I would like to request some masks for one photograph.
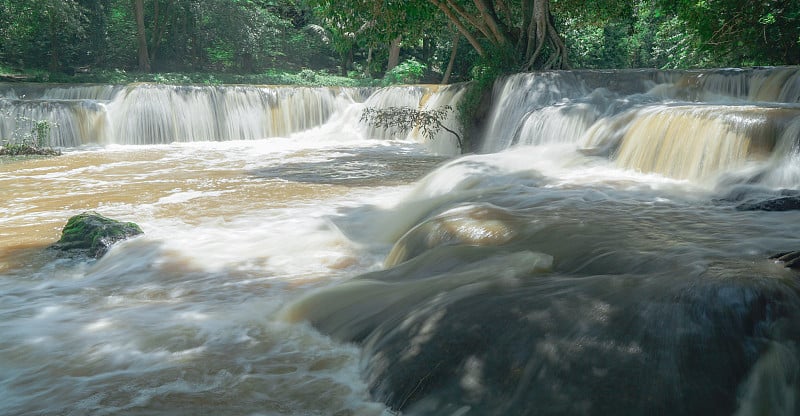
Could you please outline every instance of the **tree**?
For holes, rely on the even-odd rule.
[[[724,65],[800,64],[800,3],[795,0],[685,0],[675,1],[661,0],[656,3],[663,9],[676,15],[698,34],[700,43],[694,46],[715,57],[718,62]]]
[[[373,51],[379,49],[386,49],[386,71],[390,70],[400,62],[400,52],[403,44],[413,45],[419,43],[427,33],[438,30],[437,28],[443,26],[434,7],[427,0],[343,0],[339,1],[323,0],[309,0],[315,12],[322,20],[325,27],[331,32],[335,49],[341,54],[343,63],[342,67],[343,73],[351,66],[356,48],[362,48],[369,51],[368,64],[372,64],[374,56]],[[365,68],[369,72],[374,68]]]
[[[505,60],[509,60],[520,69],[527,70],[535,67],[548,68],[569,68],[566,45],[553,24],[553,19],[550,9],[550,0],[521,0],[518,5],[501,0],[476,0],[472,2],[453,0],[428,0],[433,4],[450,20],[478,53],[483,57],[493,54]],[[546,47],[550,47],[550,56],[541,62]],[[488,43],[489,48],[485,47],[484,42]]]
[[[151,69],[150,62],[144,18],[144,0],[134,0],[134,14],[136,21],[137,28],[138,64],[139,70],[143,72],[150,72]]]
[[[85,13],[85,8],[76,0],[3,0],[0,4],[0,31],[3,40],[0,49],[6,60],[26,64],[39,68],[47,68],[51,71],[57,71],[74,62],[83,49],[88,20]]]

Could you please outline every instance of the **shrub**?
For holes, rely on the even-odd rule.
[[[384,77],[384,83],[388,85],[391,84],[411,84],[418,83],[423,77],[426,65],[417,61],[413,58],[412,58],[401,63],[386,73]]]

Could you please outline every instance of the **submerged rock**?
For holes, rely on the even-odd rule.
[[[750,202],[738,205],[736,208],[741,211],[779,211],[800,210],[800,196],[784,196],[757,202]]]
[[[64,228],[60,239],[53,247],[60,250],[71,251],[76,250],[84,252],[89,256],[95,258],[100,258],[108,251],[113,244],[143,233],[141,229],[137,224],[130,222],[121,222],[90,211],[71,217]]]

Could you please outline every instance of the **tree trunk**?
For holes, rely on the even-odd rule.
[[[371,69],[373,57],[373,49],[371,46],[368,50],[368,54],[364,71],[364,76],[368,78],[371,78]]]
[[[550,0],[522,0],[514,12],[509,9],[509,3],[505,0],[473,0],[474,9],[462,7],[463,3],[453,0],[429,0],[429,2],[438,7],[481,56],[487,56],[487,50],[481,45],[481,38],[491,44],[489,51],[511,52],[514,47],[516,54],[515,61],[516,69],[529,70],[536,67],[546,69],[557,68],[561,69],[569,67],[567,51],[567,47],[555,27],[550,9]],[[543,57],[544,52],[550,54]]]
[[[387,72],[392,70],[394,68],[399,64],[400,46],[401,41],[403,36],[398,36],[391,42],[390,46],[388,62],[387,67]]]
[[[461,35],[458,31],[456,31],[453,38],[453,44],[450,58],[445,73],[441,82],[443,84],[448,84],[451,75],[455,60],[457,56],[457,51]]]
[[[532,15],[529,26],[526,31],[528,35],[528,43],[523,70],[529,70],[536,67],[536,63],[539,59],[544,49],[545,42],[548,42],[552,49],[551,54],[543,65],[539,65],[543,69],[564,69],[569,68],[567,48],[554,26],[551,12],[550,11],[550,0],[534,0],[532,10]]]
[[[145,72],[151,72],[146,34],[144,20],[144,0],[134,0],[134,9],[137,26],[138,54],[138,63],[140,71]]]
[[[433,4],[439,8],[445,15],[458,29],[480,56],[485,56],[485,51],[475,35],[468,28],[449,7],[447,4],[440,0],[428,0]]]
[[[156,0],[152,3],[154,4],[153,13],[153,23],[151,35],[151,40],[150,45],[152,45],[149,49],[149,61],[153,66],[156,62],[156,58],[159,42],[160,44],[160,36],[161,26],[160,17],[159,2],[160,1]]]
[[[355,46],[351,45],[349,50],[341,55],[342,60],[341,63],[341,76],[347,76],[349,70],[353,65],[355,50]]]

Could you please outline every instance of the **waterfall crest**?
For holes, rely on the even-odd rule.
[[[72,147],[90,144],[162,144],[174,142],[248,140],[287,136],[323,125],[337,112],[348,106],[363,105],[376,107],[401,106],[419,108],[427,97],[442,96],[432,87],[349,88],[260,86],[179,86],[141,83],[124,86],[100,85],[0,85],[0,111],[4,116],[0,121],[0,137],[11,138],[25,135],[36,121],[45,120],[53,125],[50,138],[53,146]],[[374,129],[364,126],[365,137],[381,139],[402,139],[400,132]],[[357,116],[348,122],[357,124]],[[440,106],[442,100],[434,99]]]
[[[800,69],[794,67],[655,72],[651,71],[582,71],[518,74],[500,81],[495,87],[491,114],[479,149],[485,154],[513,148],[533,153],[542,145],[565,144],[589,154],[608,158],[620,168],[646,173],[654,173],[671,178],[701,181],[739,169],[750,162],[774,165],[776,157],[782,161],[788,149],[777,145],[788,141],[790,147],[799,139],[793,128],[800,119]],[[794,186],[800,183],[777,181],[783,186]]]

